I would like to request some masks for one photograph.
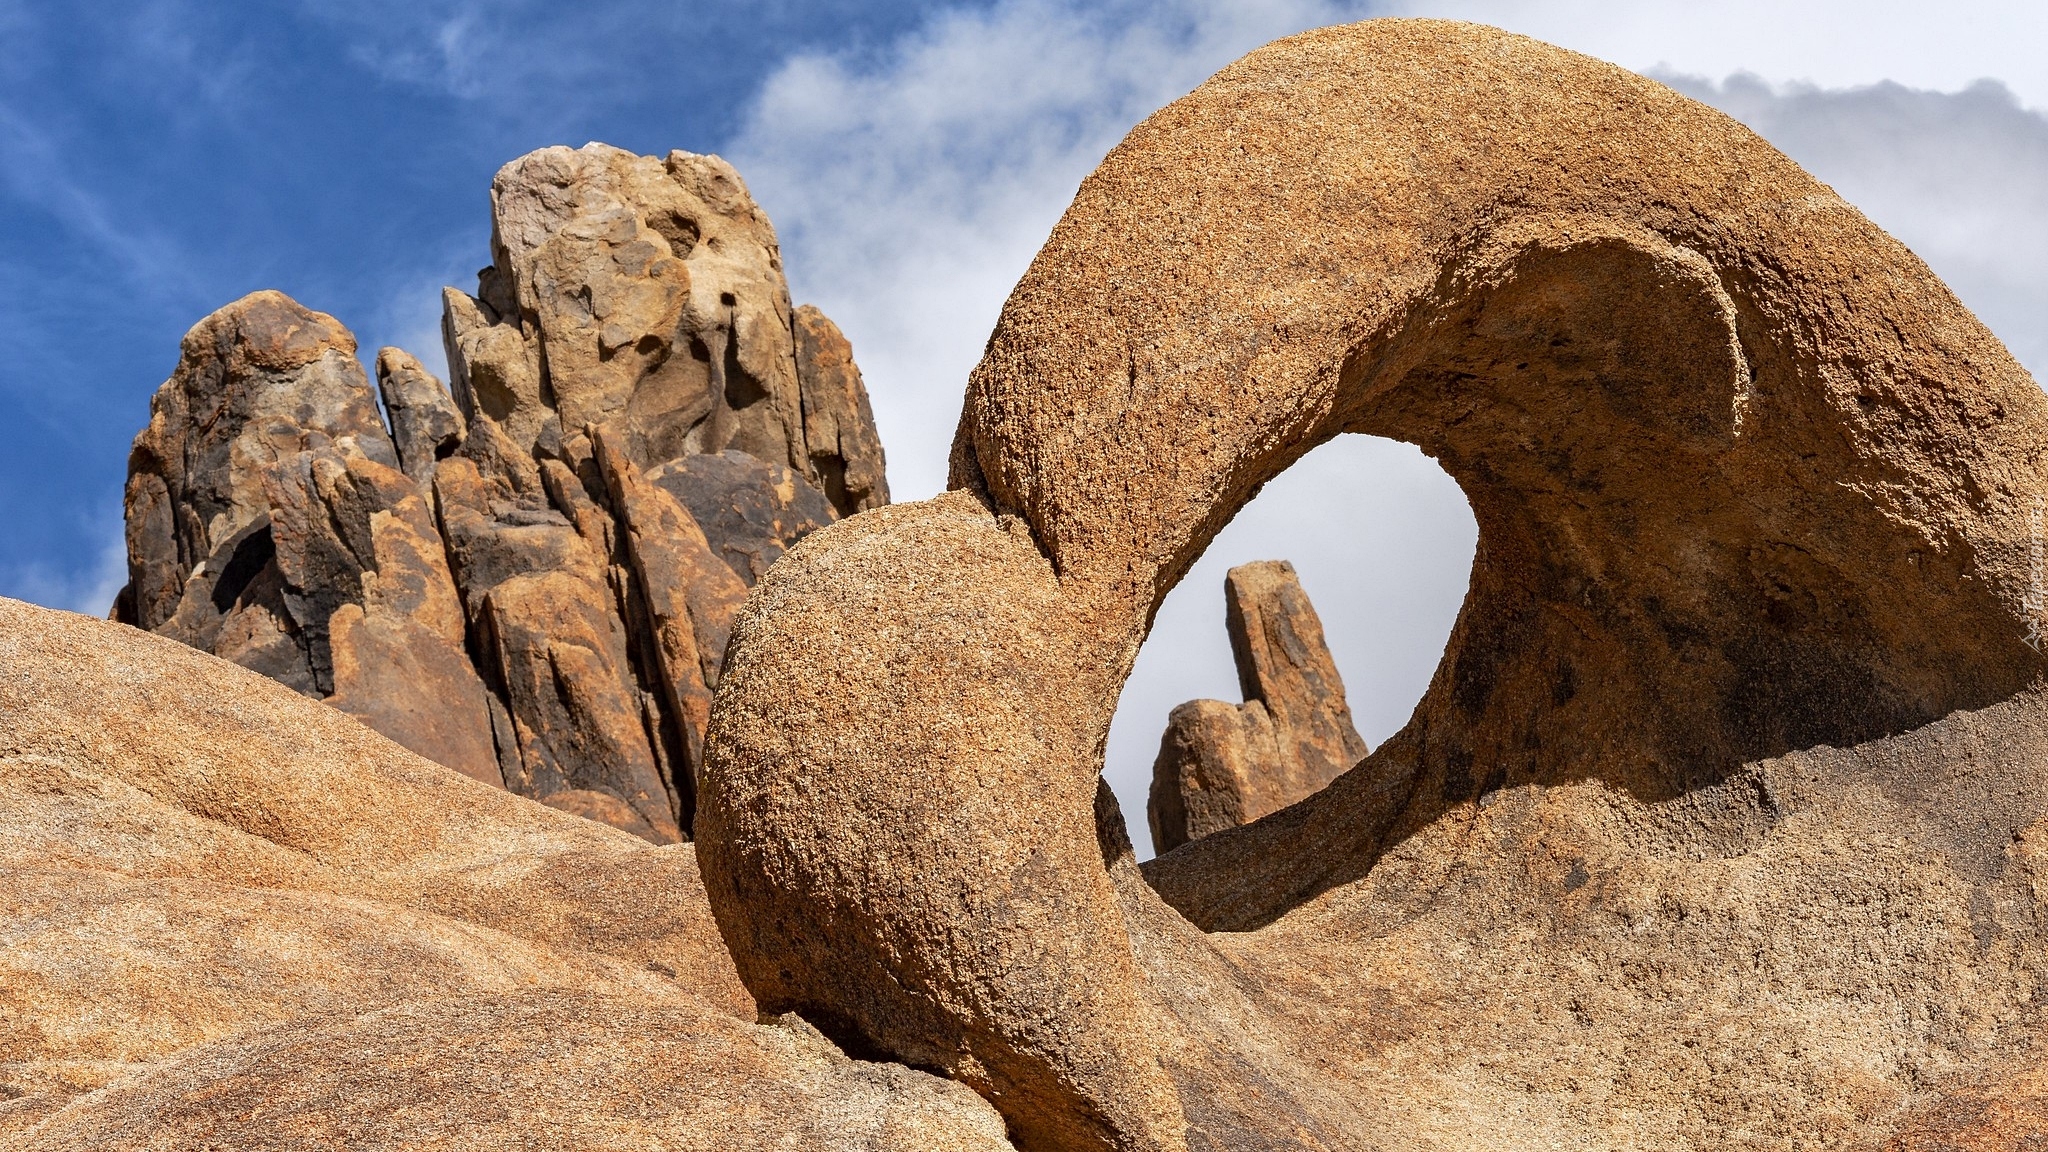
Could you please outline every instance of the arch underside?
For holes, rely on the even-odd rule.
[[[2010,651],[2016,637],[2006,608],[1967,578],[1966,559],[1848,489],[1795,482],[1827,446],[1808,444],[1815,420],[1790,402],[1799,385],[1702,255],[1647,231],[1596,220],[1541,221],[1471,241],[1396,326],[1344,357],[1340,400],[1328,426],[1411,442],[1439,462],[1467,495],[1480,531],[1469,590],[1437,672],[1407,725],[1342,782],[1259,825],[1190,843],[1145,867],[1162,896],[1204,928],[1242,930],[1266,924],[1315,894],[1363,876],[1390,843],[1501,787],[1596,780],[1651,804],[1717,785],[1748,763],[1819,745],[1854,746],[2009,697],[2026,683],[2029,671],[1983,650]]]

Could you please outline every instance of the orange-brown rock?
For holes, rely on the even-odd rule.
[[[849,342],[829,317],[813,305],[800,305],[792,314],[797,374],[801,392],[805,437],[813,475],[842,516],[889,503],[883,448],[877,435],[870,403]]]
[[[1156,850],[1164,853],[1190,840],[1263,817],[1313,794],[1364,758],[1369,750],[1353,725],[1340,678],[1313,607],[1290,563],[1266,560],[1232,568],[1225,577],[1226,625],[1245,700],[1239,706],[1211,700],[1191,701],[1172,710],[1156,761],[1146,814]]]
[[[269,529],[271,480],[279,465],[310,448],[332,448],[396,467],[397,458],[355,354],[355,340],[338,322],[274,292],[257,292],[205,318],[184,337],[178,367],[152,399],[150,423],[137,437],[131,452],[126,499],[130,580],[115,606],[116,617],[210,650],[223,641],[247,662],[304,691],[314,690],[315,676],[300,624],[279,601]]]
[[[1009,301],[969,386],[946,497],[846,520],[809,537],[763,578],[739,616],[712,720],[696,830],[711,904],[743,978],[767,1011],[799,1011],[841,1039],[964,1079],[1002,1111],[1023,1149],[1528,1148],[1756,1149],[1881,1143],[1943,1084],[1989,1071],[2042,1032],[2048,913],[2037,843],[2048,808],[2048,707],[2039,696],[2037,510],[2048,496],[2048,398],[1914,255],[1740,125],[1641,76],[1503,32],[1431,21],[1381,21],[1302,34],[1257,51],[1138,126],[1089,179]],[[1472,585],[1436,677],[1407,727],[1320,793],[1250,825],[1200,838],[1141,869],[1095,816],[1103,746],[1119,690],[1160,600],[1260,484],[1342,431],[1417,442],[1463,486],[1480,528]]]
[[[658,844],[681,838],[677,798],[658,756],[650,706],[628,654],[629,636],[618,614],[605,560],[562,514],[538,502],[511,504],[493,500],[470,460],[452,457],[437,469],[435,488],[450,552],[478,637],[478,649],[490,682],[500,695],[509,721],[510,738],[496,741],[501,771],[511,790],[543,800],[561,791],[591,790],[610,794],[634,813],[633,830],[646,829]],[[582,804],[570,809],[587,814],[611,810]]]
[[[641,1003],[752,1021],[753,1006],[738,984],[704,905],[690,848],[660,848],[477,783],[414,755],[326,705],[169,640],[105,622],[0,600],[0,916],[9,944],[0,954],[0,1075],[13,1099],[0,1104],[0,1142],[12,1148],[40,1117],[95,1106],[81,1095],[251,1030],[452,997],[553,990],[629,997]]]
[[[127,505],[131,578],[114,616],[222,656],[329,702],[416,751],[474,777],[665,843],[689,834],[705,724],[732,613],[752,581],[807,532],[888,499],[866,390],[844,337],[816,308],[792,311],[773,230],[723,160],[678,152],[661,161],[594,145],[540,150],[505,166],[493,184],[494,263],[481,274],[478,298],[448,289],[442,318],[453,393],[403,349],[381,349],[375,375],[391,425],[387,434],[346,328],[272,291],[239,300],[196,326],[133,454]],[[593,438],[601,427],[613,451],[600,466]]]
[[[683,739],[682,763],[675,772],[678,813],[695,810],[695,780],[701,768],[703,737],[733,618],[747,591],[742,581],[713,551],[694,519],[665,489],[642,474],[601,429],[592,429],[592,440],[611,506],[617,511],[620,534],[657,649],[655,662],[669,713],[680,721]]]

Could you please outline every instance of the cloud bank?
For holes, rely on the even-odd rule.
[[[1774,86],[1752,75],[1739,74],[1719,83],[1690,76],[1658,75],[1665,82],[1738,118],[1826,183],[1922,257],[2040,381],[2048,377],[2048,203],[2048,116],[2023,107],[2012,89],[1996,81],[1979,81],[1957,92],[1921,92],[1892,82],[1838,91],[1802,84]]]

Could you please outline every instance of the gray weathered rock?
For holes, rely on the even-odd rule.
[[[406,746],[479,779],[498,780],[483,686],[464,653],[465,625],[434,522],[376,414],[376,401],[354,356],[355,341],[339,323],[274,292],[258,292],[214,313],[187,335],[179,367],[154,400],[151,425],[136,439],[128,488],[131,583],[117,602],[116,616],[242,664],[309,694],[323,696]],[[418,369],[407,357],[379,362],[386,380]]]
[[[841,516],[889,503],[882,446],[876,433],[870,403],[848,341],[833,322],[813,305],[803,305],[794,310],[793,325],[806,440],[812,473]]]
[[[833,508],[822,493],[792,469],[732,449],[721,453],[684,456],[650,470],[649,478],[684,505],[701,528],[713,549],[749,587],[799,539],[835,520]]]
[[[403,470],[419,484],[430,484],[435,461],[460,446],[465,426],[460,412],[445,386],[408,353],[392,346],[380,349],[376,364],[377,380]]]

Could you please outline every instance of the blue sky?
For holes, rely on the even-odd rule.
[[[120,495],[127,447],[192,322],[254,288],[279,288],[349,324],[367,351],[396,342],[437,366],[440,285],[468,286],[488,255],[487,183],[500,164],[536,147],[600,140],[646,153],[714,150],[734,161],[781,231],[795,296],[821,305],[847,330],[870,384],[899,499],[936,493],[962,386],[1005,295],[1087,171],[1134,122],[1257,44],[1304,27],[1394,12],[1497,23],[1654,75],[1743,119],[1920,252],[2040,378],[2048,366],[2048,5],[2000,0],[1691,0],[978,0],[970,3],[771,0],[737,3],[407,1],[199,3],[188,0],[0,0],[0,594],[101,613],[120,579]],[[1461,496],[1435,466],[1402,445],[1348,438],[1313,454],[1238,518],[1163,609],[1111,735],[1109,776],[1135,813],[1166,709],[1195,695],[1235,696],[1221,624],[1221,572],[1249,558],[1292,558],[1322,611],[1362,729],[1375,744],[1399,726],[1427,681],[1464,590],[1473,530]]]
[[[443,281],[459,283],[488,259],[487,185],[501,163],[542,144],[600,139],[643,151],[712,150],[727,140],[766,76],[791,54],[824,48],[856,54],[913,28],[934,6],[818,0],[718,5],[391,2],[230,4],[108,0],[87,4],[0,1],[0,509],[0,593],[67,602],[102,593],[128,441],[146,417],[147,397],[175,363],[179,336],[204,313],[254,288],[275,287],[342,318],[366,342],[422,342]]]

